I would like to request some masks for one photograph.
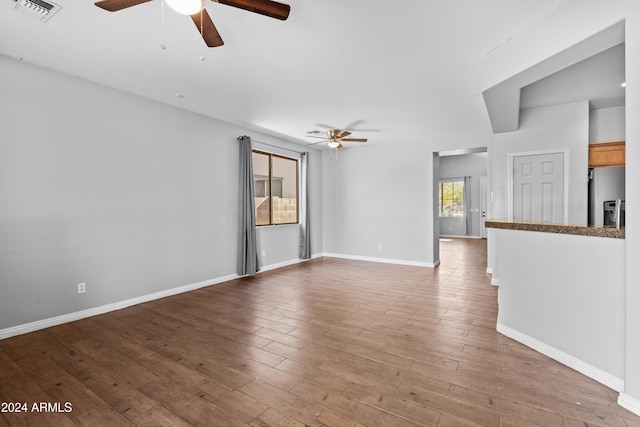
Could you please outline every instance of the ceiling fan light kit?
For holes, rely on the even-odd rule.
[[[164,0],[167,5],[173,10],[182,15],[190,15],[207,46],[212,47],[222,46],[224,43],[210,16],[205,7],[204,0]],[[290,12],[290,6],[286,4],[281,3],[270,0],[212,0],[214,2],[234,7],[280,20],[286,20]],[[152,0],[102,0],[95,3],[96,6],[107,11],[114,12],[151,1]]]
[[[167,5],[173,10],[178,13],[184,15],[192,15],[201,12],[204,7],[204,0],[164,0]]]
[[[326,142],[328,147],[337,149],[339,148],[343,148],[342,142],[367,142],[367,138],[347,138],[347,136],[351,135],[351,132],[346,131],[337,129],[331,129],[326,131],[326,137],[319,137],[314,135],[317,134],[322,133],[321,131],[315,130],[307,132],[307,136],[313,138],[320,138],[321,140],[308,145],[314,145]]]

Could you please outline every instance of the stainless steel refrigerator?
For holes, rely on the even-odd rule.
[[[604,226],[605,208],[605,202],[610,201],[625,200],[625,166],[620,166],[616,167],[602,167],[589,169],[589,198],[588,225]]]

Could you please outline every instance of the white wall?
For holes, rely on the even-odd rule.
[[[565,161],[565,173],[568,172],[568,190],[569,194],[568,207],[568,217],[564,220],[570,224],[587,224],[588,197],[588,144],[589,118],[588,101],[522,110],[519,131],[494,135],[491,154],[493,157],[490,190],[494,193],[493,218],[508,218],[509,208],[509,194],[508,181],[510,172],[508,168],[508,154],[535,152],[542,150],[566,150],[568,157]]]
[[[500,330],[506,327],[511,331],[517,331],[516,338],[532,339],[545,344],[548,354],[559,359],[566,358],[572,367],[605,383],[611,387],[621,390],[624,377],[624,364],[625,320],[624,309],[625,287],[624,273],[625,265],[625,241],[618,239],[510,230],[496,230],[500,234],[499,241],[500,275],[498,324]]]
[[[238,201],[238,136],[247,134],[263,141],[291,147],[287,143],[234,126],[0,56],[0,100],[0,270],[0,330],[184,286],[234,275],[236,270]],[[268,263],[279,263],[297,258],[298,244],[295,226],[262,232],[262,244],[269,254]],[[314,151],[311,155],[312,252],[322,252],[321,155]],[[77,295],[77,285],[86,282],[86,294]]]
[[[622,141],[626,139],[625,130],[625,106],[591,110],[590,114],[589,143],[597,143],[618,141]]]
[[[343,255],[406,261],[416,263],[429,263],[433,262],[431,246],[432,236],[429,229],[432,220],[427,199],[433,196],[427,186],[431,182],[429,161],[432,153],[426,148],[403,145],[374,145],[341,149],[336,160],[329,159],[331,152],[326,150],[323,165],[324,214],[324,248],[327,253]]]
[[[487,152],[461,155],[443,156],[440,157],[440,178],[461,178],[465,176],[470,176],[470,180],[471,188],[470,192],[471,198],[470,202],[471,216],[472,217],[471,228],[468,233],[469,236],[481,237],[481,226],[482,214],[481,209],[480,176],[487,176]],[[445,235],[460,236],[464,235],[464,217],[440,217],[440,235]]]
[[[624,404],[640,415],[640,263],[636,260],[640,258],[640,123],[637,119],[640,115],[640,4],[633,1],[626,16],[626,121],[626,187],[625,191],[627,215],[626,232],[626,339],[625,392],[621,397]]]

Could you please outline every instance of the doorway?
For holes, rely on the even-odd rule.
[[[436,266],[441,260],[439,255],[440,251],[441,236],[447,239],[455,238],[468,239],[481,239],[483,235],[484,218],[482,216],[487,208],[487,201],[482,188],[482,180],[485,179],[485,192],[488,167],[488,158],[487,147],[475,147],[477,148],[458,149],[434,152],[433,174],[434,182],[433,190],[434,214],[433,222],[434,226],[434,262]],[[458,209],[442,209],[441,205],[445,198],[440,199],[441,183],[452,181],[466,182],[464,186],[468,190],[461,201],[456,198],[448,200],[452,205],[456,205]],[[442,241],[447,244],[444,238]]]

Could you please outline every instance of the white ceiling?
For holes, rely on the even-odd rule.
[[[0,0],[0,53],[15,58],[218,119],[305,144],[305,131],[328,127],[349,128],[355,137],[369,138],[371,143],[418,141],[425,135],[491,129],[477,74],[478,66],[501,46],[562,8],[564,0],[404,0],[400,2],[373,0],[290,0],[291,12],[288,21],[280,21],[206,0],[206,6],[225,42],[224,47],[206,48],[190,18],[176,14],[157,0],[112,13],[97,8],[91,0],[54,0],[63,8],[46,23],[9,9],[14,0]]]

